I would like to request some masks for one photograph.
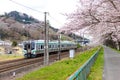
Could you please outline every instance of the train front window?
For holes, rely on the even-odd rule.
[[[27,42],[25,43],[24,44],[24,50],[28,50],[28,49],[32,50],[35,49],[35,43],[33,42]]]
[[[30,43],[26,43],[25,42],[24,47],[25,50],[30,49]]]
[[[35,43],[33,41],[31,44],[31,50],[35,49]]]

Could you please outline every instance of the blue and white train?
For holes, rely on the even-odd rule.
[[[37,56],[39,54],[44,54],[44,40],[35,40],[33,41],[27,41],[23,42],[23,49],[24,57],[27,58],[33,58]],[[49,41],[48,44],[48,48],[49,52],[55,52],[59,51],[59,47],[60,46],[60,49],[62,51],[66,50],[73,49],[77,48],[77,44],[73,42],[69,41],[62,41],[61,40],[60,45],[59,45],[59,42],[57,41]]]

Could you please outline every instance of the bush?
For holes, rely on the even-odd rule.
[[[78,42],[77,47],[78,48],[82,47],[81,46]]]
[[[18,45],[17,41],[13,41],[12,44],[13,47],[16,47]]]

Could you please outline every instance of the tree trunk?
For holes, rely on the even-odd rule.
[[[119,42],[117,40],[116,45],[117,50],[120,50],[119,47]]]

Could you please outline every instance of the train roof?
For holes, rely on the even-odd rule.
[[[44,43],[44,40],[32,40],[30,41],[23,41],[26,42],[31,42],[40,43]],[[61,41],[62,44],[77,44],[75,42],[69,41]],[[54,44],[58,44],[58,40],[50,41],[49,39],[49,43],[53,44],[52,43]]]

